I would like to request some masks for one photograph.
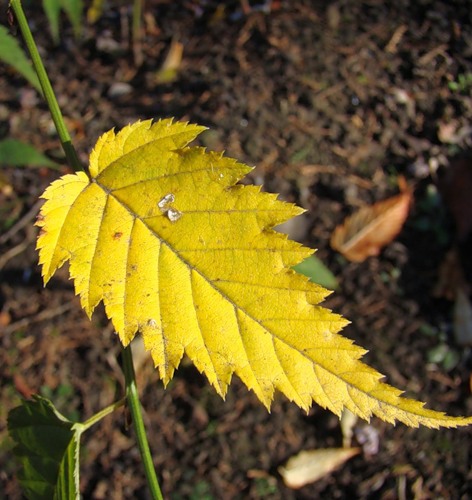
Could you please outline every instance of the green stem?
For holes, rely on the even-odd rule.
[[[53,90],[40,56],[21,4],[21,0],[11,0],[10,4],[15,14],[20,29],[28,49],[35,69],[37,74],[48,106],[66,156],[67,162],[75,171],[84,170],[73,146]]]
[[[153,463],[144,425],[136,382],[131,347],[130,345],[122,350],[123,370],[125,377],[126,393],[138,444],[145,469],[145,473],[151,493],[153,499],[158,500],[163,500],[162,494],[159,485]]]
[[[126,404],[127,398],[125,397],[114,403],[106,407],[97,413],[87,420],[82,424],[83,428],[83,432],[89,428],[106,416]]]

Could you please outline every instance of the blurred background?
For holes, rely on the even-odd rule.
[[[44,11],[39,1],[22,1],[79,156],[84,164],[99,134],[141,119],[170,117],[209,126],[200,143],[256,167],[243,182],[258,184],[305,208],[308,212],[284,228],[294,239],[319,250],[306,271],[335,291],[324,304],[352,321],[343,333],[370,351],[364,360],[387,376],[387,381],[434,408],[455,415],[472,415],[471,381],[472,185],[472,3],[468,1],[335,1],[285,0],[261,1],[171,0],[62,2],[66,9]],[[356,498],[407,499],[468,499],[472,492],[470,429],[432,431],[390,426],[380,421],[340,423],[338,418],[316,406],[307,414],[281,397],[276,399],[270,415],[236,377],[224,403],[192,365],[184,362],[165,391],[147,355],[136,347],[135,357],[150,443],[165,498],[179,499],[265,498],[270,499]],[[52,180],[68,172],[49,112],[21,58],[8,61],[5,37],[13,37],[23,46],[17,27],[9,24],[6,8],[1,12],[0,101],[0,498],[21,499],[6,423],[7,412],[23,398],[38,392],[50,398],[67,417],[83,420],[123,395],[118,339],[100,307],[90,322],[82,311],[65,267],[43,288],[35,248],[38,197]],[[84,499],[148,498],[142,468],[126,413],[118,410],[84,435],[81,487]],[[360,453],[321,478],[297,490],[285,486],[278,468],[302,449],[340,448],[344,444],[360,447]],[[360,233],[372,231],[386,233],[380,244],[361,245],[354,258],[348,250]],[[338,226],[337,245],[331,239]]]

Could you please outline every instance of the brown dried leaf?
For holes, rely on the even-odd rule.
[[[465,282],[464,273],[459,253],[457,246],[453,246],[446,254],[440,265],[438,273],[438,279],[432,292],[433,297],[438,298],[444,298],[451,301],[455,300],[459,289]]]
[[[157,83],[170,83],[176,80],[179,70],[180,70],[183,56],[183,51],[184,47],[182,43],[174,39],[173,39],[170,46],[168,53],[161,67],[157,73],[156,78]]]
[[[455,221],[457,236],[459,241],[465,241],[472,230],[472,204],[471,200],[472,186],[472,162],[470,157],[461,157],[452,161],[445,175],[440,184],[440,190],[447,206]]]
[[[286,486],[293,489],[297,489],[314,482],[331,473],[346,461],[361,451],[357,448],[328,448],[315,450],[303,451],[289,459],[285,466],[279,467],[279,472],[283,479]]]
[[[400,177],[399,182],[401,192],[400,194],[370,206],[366,206],[345,219],[342,225],[337,226],[331,238],[331,247],[341,253],[349,260],[353,262],[363,262],[367,257],[378,255],[383,247],[392,241],[400,232],[407,217],[412,197],[412,191],[407,185],[404,179]]]
[[[36,391],[32,388],[30,386],[27,382],[25,378],[20,374],[15,374],[13,378],[15,389],[20,393],[23,398],[27,399],[31,398],[33,394],[35,394]]]
[[[472,346],[472,305],[464,288],[459,288],[457,292],[456,301],[454,307],[454,334],[456,341],[459,346]]]

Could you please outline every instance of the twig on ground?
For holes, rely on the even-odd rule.
[[[0,236],[0,245],[5,243],[15,235],[19,231],[24,227],[28,225],[38,212],[43,202],[42,200],[36,202],[24,216],[20,219],[6,232]]]
[[[24,329],[32,324],[37,323],[44,321],[49,320],[62,314],[72,309],[76,306],[75,302],[69,302],[52,309],[47,309],[42,311],[36,315],[32,317],[22,318],[22,319],[8,325],[4,328],[3,334],[9,334],[20,329]]]
[[[16,256],[22,253],[28,247],[31,242],[30,240],[25,240],[20,243],[7,251],[1,256],[0,257],[0,271],[7,263],[7,262]]]

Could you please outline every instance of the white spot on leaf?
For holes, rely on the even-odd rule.
[[[168,209],[167,214],[168,217],[171,222],[176,222],[182,216],[182,212],[172,207]]]
[[[163,214],[167,215],[167,216],[171,222],[176,222],[182,216],[182,212],[171,206],[171,205],[175,200],[175,195],[172,193],[168,193],[159,201],[157,205]]]
[[[171,193],[168,193],[170,194],[166,194],[158,203],[158,206],[162,212],[166,212],[169,208],[169,205],[175,201],[175,195]]]

